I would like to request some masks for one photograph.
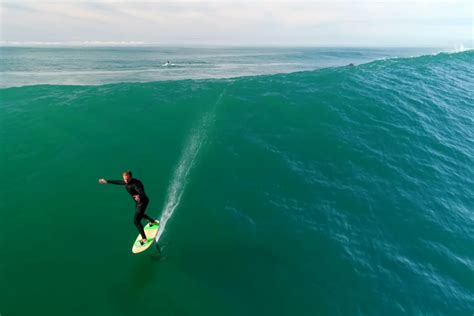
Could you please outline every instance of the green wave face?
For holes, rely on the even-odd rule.
[[[0,313],[7,315],[19,314],[77,315],[87,313],[106,315],[155,311],[157,305],[164,314],[243,315],[380,315],[473,314],[473,276],[474,118],[473,51],[458,53],[387,59],[358,65],[274,75],[248,76],[231,79],[186,80],[89,86],[41,85],[0,89],[0,170],[2,175],[0,236]],[[146,213],[162,220],[163,233],[159,241],[167,260],[153,260],[153,249],[140,257],[129,255],[129,246],[138,233],[133,225],[134,204],[122,187],[98,184],[98,178],[118,179],[127,168],[143,183],[151,201]],[[34,227],[28,242],[12,245],[12,240],[27,227]],[[104,247],[96,248],[97,240],[104,241]]]

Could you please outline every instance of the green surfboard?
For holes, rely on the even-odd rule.
[[[132,252],[135,254],[140,253],[148,249],[154,242],[155,237],[158,233],[160,225],[158,221],[157,223],[149,223],[144,227],[144,231],[146,235],[147,239],[147,242],[142,245],[139,240],[143,239],[139,233],[132,247]]]

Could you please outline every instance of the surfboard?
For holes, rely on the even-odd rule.
[[[139,233],[132,247],[132,252],[135,254],[140,253],[148,249],[154,242],[154,240],[158,232],[160,226],[159,222],[157,223],[152,223],[154,224],[149,223],[144,227],[144,231],[146,235],[147,239],[147,241],[145,244],[141,245],[140,241],[142,238],[140,234]]]

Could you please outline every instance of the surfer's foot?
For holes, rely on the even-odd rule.
[[[149,222],[150,226],[152,226],[159,223],[158,220],[153,220],[155,221],[151,221]]]
[[[146,238],[141,240],[140,239],[140,244],[143,245],[146,243],[147,243],[147,239]]]

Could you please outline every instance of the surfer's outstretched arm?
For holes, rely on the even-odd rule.
[[[99,179],[99,183],[106,183],[120,185],[125,185],[125,182],[122,180],[113,180]]]

